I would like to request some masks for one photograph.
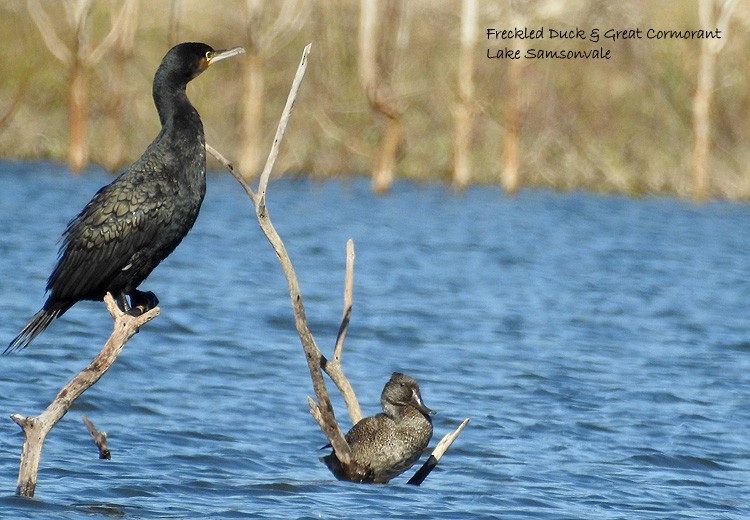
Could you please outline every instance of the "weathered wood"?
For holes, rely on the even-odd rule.
[[[716,27],[723,32],[726,38],[718,39],[705,39],[701,41],[701,49],[699,63],[697,85],[693,101],[693,125],[694,141],[692,158],[693,198],[699,202],[704,201],[708,198],[710,191],[709,165],[710,155],[710,133],[711,129],[710,116],[711,102],[714,95],[716,76],[716,68],[719,54],[726,40],[727,28],[729,20],[736,4],[736,0],[698,0],[700,27]]]
[[[75,35],[71,45],[66,45],[58,33],[56,20],[52,20],[46,11],[46,6],[38,0],[27,0],[28,11],[50,53],[66,66],[70,77],[69,106],[69,132],[68,155],[69,167],[77,173],[87,166],[89,158],[88,128],[89,112],[89,100],[91,76],[95,66],[111,49],[124,32],[131,29],[134,23],[133,10],[135,0],[124,1],[106,36],[95,47],[91,43],[91,25],[90,20],[93,4],[91,0],[83,0],[65,3],[66,17]]]
[[[459,426],[456,430],[445,435],[434,449],[427,461],[423,465],[407,483],[419,486],[436,466],[443,455],[455,440],[471,419],[466,418]]]
[[[91,363],[65,385],[46,409],[39,416],[22,416],[18,414],[11,415],[11,419],[21,427],[24,434],[24,439],[16,493],[20,496],[33,497],[34,495],[42,447],[47,435],[52,428],[68,411],[76,399],[86,390],[96,383],[111,366],[119,355],[127,342],[138,331],[140,327],[157,316],[161,310],[156,307],[138,316],[127,315],[119,308],[111,294],[107,293],[104,299],[108,309],[114,320],[114,330],[100,352]]]
[[[344,308],[341,323],[334,348],[332,360],[328,361],[324,356],[322,360],[322,368],[336,385],[345,402],[352,424],[359,422],[363,417],[361,409],[351,384],[344,373],[341,359],[344,341],[347,334],[353,306],[353,271],[355,255],[353,240],[349,239],[347,243],[346,268],[344,298]]]
[[[381,193],[389,191],[393,183],[398,154],[404,140],[404,130],[401,114],[391,96],[386,93],[392,89],[387,77],[394,66],[396,53],[387,54],[383,49],[387,47],[385,33],[387,29],[400,26],[397,20],[408,6],[397,2],[386,2],[374,0],[360,0],[360,21],[358,39],[359,54],[358,59],[358,70],[360,82],[372,110],[384,116],[387,121],[379,145],[379,149],[372,173],[371,187],[374,192]]]
[[[475,48],[478,30],[478,11],[477,0],[462,0],[460,51],[457,70],[458,100],[454,114],[454,125],[455,129],[454,140],[453,175],[453,185],[458,189],[464,189],[468,186],[471,176],[471,162],[470,158],[472,126],[474,115],[474,67]]]
[[[82,418],[93,440],[99,451],[99,458],[102,459],[111,460],[111,454],[107,444],[107,433],[103,431],[98,431],[93,423],[83,414]]]
[[[311,43],[305,49],[280,120],[271,150],[260,178],[255,206],[257,218],[260,226],[276,253],[287,281],[297,331],[300,338],[308,365],[322,420],[319,424],[339,456],[344,466],[357,466],[351,455],[351,451],[337,422],[321,370],[324,358],[309,328],[306,318],[302,296],[297,276],[284,244],[271,221],[266,204],[266,194],[271,172],[279,152],[280,144],[290,117],[296,96],[307,65],[307,57]]]
[[[520,145],[521,131],[525,116],[523,73],[525,66],[525,60],[513,60],[508,64],[506,92],[504,96],[505,102],[503,122],[505,129],[505,133],[502,144],[502,161],[501,182],[506,192],[510,194],[516,193],[520,189],[521,183],[521,158]],[[523,27],[527,20],[511,3],[510,20],[519,27]],[[516,46],[522,56],[525,54],[527,46],[526,40],[519,39]]]
[[[257,193],[250,186],[243,175],[236,171],[232,164],[210,145],[206,146],[208,152],[220,161],[240,183],[253,202],[260,227],[276,253],[287,281],[297,331],[300,338],[310,374],[317,403],[311,399],[311,412],[343,463],[355,467],[351,451],[337,422],[321,369],[327,362],[317,345],[307,323],[302,296],[295,270],[281,238],[272,223],[266,204],[266,194],[271,173],[279,152],[281,142],[288,124],[297,94],[307,66],[307,57],[311,47],[309,43],[305,48],[280,119],[272,146],[259,181]]]
[[[353,285],[354,245],[352,240],[347,241],[347,252],[343,315],[335,346],[332,360],[328,360],[320,351],[308,326],[301,292],[293,265],[282,240],[273,225],[266,204],[266,196],[269,180],[306,66],[310,44],[305,49],[277,128],[276,135],[260,179],[257,194],[243,175],[235,169],[231,162],[208,143],[205,148],[236,178],[253,202],[259,224],[274,250],[287,280],[296,328],[301,341],[317,400],[308,397],[310,412],[329,441],[344,471],[344,476],[352,481],[361,482],[370,470],[358,464],[353,458],[348,444],[335,416],[323,375],[324,370],[338,387],[346,403],[352,422],[356,425],[362,418],[362,413],[353,390],[341,367],[343,344],[347,333],[353,305]],[[443,448],[444,452],[466,423],[467,419]],[[442,454],[436,447],[436,463]],[[445,439],[439,445],[444,445]]]

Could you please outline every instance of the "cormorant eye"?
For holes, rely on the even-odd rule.
[[[210,50],[205,53],[205,57],[209,62],[212,58],[213,60],[214,54],[215,54],[213,50]]]

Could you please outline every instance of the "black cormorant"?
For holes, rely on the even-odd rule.
[[[53,321],[80,300],[100,300],[110,291],[124,310],[134,312],[136,306],[141,306],[139,312],[158,303],[153,294],[136,290],[157,265],[173,251],[193,226],[205,194],[205,141],[201,118],[186,96],[186,85],[212,64],[244,52],[242,48],[216,50],[203,43],[183,43],[174,47],[165,55],[154,77],[153,96],[162,126],[161,131],[139,159],[111,183],[99,190],[78,216],[71,221],[64,232],[57,264],[47,282],[48,299],[4,352],[24,348]]]

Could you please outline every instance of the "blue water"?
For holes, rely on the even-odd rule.
[[[330,354],[341,315],[346,239],[353,238],[356,248],[354,310],[343,362],[366,414],[377,413],[380,390],[392,371],[404,371],[419,380],[426,405],[437,410],[434,443],[467,416],[471,423],[420,488],[406,485],[409,473],[382,487],[337,482],[319,460],[326,440],[307,411],[306,396],[313,391],[294,325],[286,284],[273,251],[259,229],[249,199],[229,175],[209,177],[207,198],[194,231],[142,287],[160,296],[162,314],[138,333],[103,379],[82,396],[45,442],[35,500],[14,497],[22,435],[11,419],[0,420],[0,518],[350,518],[737,519],[750,517],[750,235],[750,206],[720,202],[698,206],[676,200],[524,191],[512,199],[491,188],[474,188],[459,196],[442,187],[399,183],[388,197],[372,196],[366,180],[316,182],[280,180],[270,186],[268,208],[297,268],[310,324],[322,351]],[[42,304],[44,284],[55,260],[58,238],[66,224],[110,177],[97,171],[75,178],[54,165],[0,163],[0,337],[5,345]],[[102,302],[79,303],[23,352],[0,358],[0,413],[39,414],[63,384],[93,358],[111,331],[111,320]],[[80,417],[83,413],[108,434],[113,460],[101,462]],[[343,402],[334,400],[340,421],[349,427]]]

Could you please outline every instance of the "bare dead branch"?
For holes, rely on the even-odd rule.
[[[261,214],[265,213],[265,195],[271,172],[279,153],[280,147],[280,143],[283,138],[300,85],[305,73],[307,65],[307,57],[310,51],[312,44],[308,44],[304,49],[301,61],[293,81],[291,89],[281,116],[270,152],[259,181],[258,193],[259,199],[256,205],[256,212],[260,218]]]
[[[108,309],[114,320],[114,330],[100,352],[91,363],[65,385],[46,409],[39,416],[22,416],[18,414],[11,415],[11,419],[23,428],[24,438],[16,493],[20,496],[33,497],[35,489],[42,446],[49,431],[68,411],[76,399],[86,390],[96,383],[111,366],[119,355],[127,342],[143,325],[157,316],[161,310],[156,307],[138,316],[127,315],[119,308],[111,294],[107,293],[104,299]]]
[[[361,483],[368,472],[368,468],[361,466],[353,457],[349,446],[335,416],[322,372],[326,372],[336,384],[345,400],[352,422],[356,425],[363,417],[356,396],[341,367],[343,345],[351,318],[353,286],[354,245],[352,240],[347,241],[347,254],[344,299],[344,309],[332,361],[327,360],[318,347],[307,323],[299,283],[291,261],[283,242],[272,224],[265,202],[268,183],[302,78],[306,68],[306,59],[310,49],[310,44],[305,49],[277,128],[273,144],[260,179],[257,194],[242,175],[236,171],[231,162],[210,145],[206,145],[207,151],[219,161],[237,179],[253,202],[260,227],[273,247],[288,283],[296,328],[303,347],[317,400],[308,397],[310,412],[329,441],[343,470],[342,478]],[[446,436],[430,457],[434,462],[421,478],[426,477],[450,444],[467,423],[468,419],[451,436]]]
[[[358,72],[360,82],[372,109],[386,117],[387,122],[379,144],[379,149],[373,170],[371,186],[374,192],[381,193],[390,190],[394,176],[398,153],[404,139],[404,130],[401,114],[387,94],[391,90],[388,76],[395,67],[395,58],[398,53],[392,53],[387,57],[383,26],[389,26],[380,23],[382,19],[393,23],[396,16],[403,10],[401,4],[392,3],[390,7],[384,2],[380,3],[374,0],[360,0],[360,20],[358,38]],[[395,41],[399,43],[400,38],[396,36]]]
[[[107,445],[107,433],[98,431],[92,422],[83,414],[82,418],[91,436],[99,451],[99,458],[109,460],[111,459],[111,453]]]
[[[453,184],[459,189],[464,189],[468,186],[471,175],[471,135],[475,108],[474,93],[475,46],[478,32],[478,8],[476,0],[462,0],[460,51],[457,70],[458,74],[458,100],[454,113],[454,143]]]
[[[358,64],[360,81],[368,98],[374,98],[377,87],[377,59],[376,54],[378,19],[378,12],[376,0],[361,0],[360,5],[360,14],[359,37],[358,45],[359,51],[359,59]]]
[[[252,188],[245,178],[235,170],[231,162],[227,160],[224,156],[209,144],[206,142],[206,150],[226,168],[235,178],[239,182],[253,202],[254,206],[257,206],[257,196]]]
[[[416,485],[420,485],[438,463],[441,458],[471,419],[466,418],[455,431],[446,434],[436,446],[428,459],[423,465],[408,482],[408,484]]]
[[[137,20],[138,0],[125,0],[116,18],[113,23],[110,31],[102,40],[99,44],[86,58],[88,65],[92,66],[97,64],[112,48],[120,39],[127,38],[132,38]]]
[[[350,382],[344,374],[341,359],[344,341],[348,330],[353,304],[353,271],[355,255],[353,242],[350,238],[347,242],[347,253],[344,298],[344,307],[342,319],[334,349],[333,359],[329,361],[323,356],[321,367],[336,385],[345,402],[352,424],[359,422],[363,417],[360,406]]]
[[[267,160],[259,181],[257,197],[254,201],[259,224],[275,251],[287,280],[295,321],[295,325],[305,353],[322,420],[319,423],[344,466],[356,473],[360,470],[364,473],[364,468],[359,468],[351,455],[351,451],[337,422],[321,370],[324,357],[318,348],[307,322],[299,283],[290,258],[283,242],[272,224],[266,205],[266,193],[270,175],[279,152],[281,141],[285,132],[299,87],[304,76],[311,44],[308,44],[305,49],[277,128],[276,134]]]
[[[169,30],[169,41],[171,45],[177,44],[179,35],[183,10],[182,0],[171,0],[170,3]]]
[[[39,0],[27,0],[27,7],[31,17],[38,29],[49,51],[60,61],[69,66],[73,61],[73,55],[66,45],[62,41],[54,28],[54,26]]]
[[[334,349],[333,362],[339,362],[341,357],[341,352],[343,348],[343,344],[348,330],[353,304],[353,266],[355,257],[353,240],[349,239],[347,242],[347,254],[345,282],[344,301],[344,309],[342,319]]]
[[[314,390],[320,404],[314,406],[320,412],[317,418],[321,428],[333,446],[339,449],[346,464],[351,460],[351,452],[336,421],[320,368],[324,359],[309,329],[305,315],[299,283],[291,261],[282,240],[273,226],[265,204],[265,195],[271,173],[280,149],[280,144],[289,121],[296,96],[307,66],[307,57],[311,47],[310,43],[305,49],[277,128],[276,134],[260,180],[257,195],[252,189],[243,176],[236,172],[233,166],[224,156],[207,143],[206,150],[228,169],[243,187],[253,201],[260,226],[275,251],[287,280],[295,319],[295,324],[303,346],[311,375]]]
[[[272,224],[265,202],[268,184],[292,110],[307,64],[307,57],[311,47],[309,43],[305,48],[285,106],[281,116],[270,152],[259,181],[257,195],[252,189],[241,174],[237,173],[231,163],[212,147],[207,144],[207,151],[226,167],[240,183],[253,202],[260,227],[273,247],[288,283],[295,324],[306,358],[317,402],[309,398],[311,413],[330,442],[347,474],[354,480],[361,480],[357,475],[365,475],[367,470],[356,463],[351,454],[351,450],[337,421],[334,412],[321,370],[328,363],[318,347],[307,323],[299,283],[290,258],[283,242]]]
[[[207,143],[206,148],[240,183],[253,202],[260,227],[273,247],[280,262],[288,284],[296,328],[306,356],[314,390],[318,400],[308,397],[311,414],[330,442],[344,473],[341,477],[360,483],[368,472],[368,468],[359,465],[352,456],[350,448],[336,419],[322,373],[324,370],[338,387],[346,403],[353,424],[359,422],[363,417],[355,394],[341,367],[343,344],[347,333],[352,311],[354,245],[352,240],[347,241],[347,255],[343,313],[332,361],[327,360],[318,347],[307,323],[299,283],[291,261],[283,242],[272,224],[265,202],[268,183],[306,66],[306,59],[310,48],[309,44],[305,49],[277,129],[275,138],[260,180],[257,195],[245,179],[221,153]],[[448,435],[439,443],[427,463],[410,482],[419,485],[439,461],[444,452],[468,422],[468,418],[454,433]]]
[[[707,39],[702,41],[700,55],[696,90],[693,101],[693,125],[694,139],[692,159],[693,197],[698,202],[704,201],[708,197],[710,189],[709,171],[711,150],[710,151],[711,129],[710,114],[716,79],[716,70],[720,52],[726,40],[726,32],[730,18],[736,4],[736,0],[699,0],[698,5],[700,24],[705,27],[715,27],[725,33],[725,37],[720,39]]]

